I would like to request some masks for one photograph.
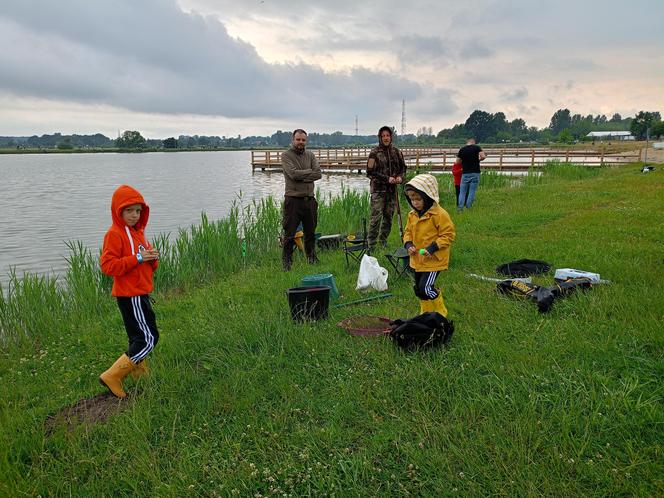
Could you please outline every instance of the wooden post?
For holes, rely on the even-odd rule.
[[[534,168],[535,162],[535,150],[533,149],[531,149],[531,167]]]
[[[447,163],[446,157],[447,155],[445,151],[443,151],[443,171],[447,170],[446,169],[446,161]]]
[[[640,147],[639,149],[637,162],[642,162],[642,150]]]
[[[252,171],[253,172],[255,168],[254,152],[252,149],[251,153],[251,157]]]
[[[604,164],[604,150],[603,148],[601,153],[600,160],[600,166],[603,166]]]
[[[417,150],[416,155],[416,170],[419,174],[419,168],[420,152],[421,151]]]
[[[270,168],[271,162],[271,150],[270,152],[269,150],[265,152],[267,167]]]
[[[569,163],[569,157],[570,153],[569,149],[567,149],[565,158],[565,162],[568,163]]]
[[[499,171],[502,171],[503,163],[503,159],[504,149],[502,149],[500,150],[499,163]]]

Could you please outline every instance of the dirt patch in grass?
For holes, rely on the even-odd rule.
[[[109,417],[126,409],[129,405],[128,398],[122,399],[116,397],[110,393],[102,393],[93,397],[80,399],[73,405],[64,408],[58,412],[50,415],[45,419],[44,426],[48,436],[60,428],[70,431],[81,425],[90,425],[104,423]]]

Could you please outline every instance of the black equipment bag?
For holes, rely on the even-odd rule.
[[[574,292],[578,289],[586,290],[592,287],[592,283],[590,279],[583,277],[577,278],[571,278],[561,282],[556,283],[554,286],[547,287],[552,293],[556,297],[562,297]]]
[[[540,286],[528,283],[518,280],[505,280],[497,283],[497,290],[502,293],[530,300],[536,303],[540,312],[544,312],[549,311],[556,298],[564,297],[574,292],[578,289],[587,290],[593,286],[589,278],[575,278],[563,281],[549,287]]]
[[[549,288],[524,282],[520,280],[505,280],[497,283],[497,290],[501,293],[518,297],[532,301],[536,303],[540,312],[545,312],[549,310],[553,304],[555,297],[553,293]]]
[[[515,278],[519,278],[546,273],[551,269],[551,265],[543,261],[526,259],[518,260],[503,264],[496,267],[496,272],[503,275]]]
[[[406,350],[411,351],[419,349],[427,349],[431,347],[448,343],[450,340],[454,331],[454,323],[437,312],[428,312],[406,320],[400,319],[394,320],[391,324],[392,328],[389,335],[390,339],[397,345]]]

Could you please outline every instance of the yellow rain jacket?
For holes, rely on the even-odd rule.
[[[439,206],[438,184],[436,178],[428,174],[424,174],[416,176],[405,185],[406,189],[410,188],[416,190],[425,200],[423,212],[418,212],[414,209],[409,212],[403,239],[405,246],[410,242],[414,245],[418,252],[410,257],[410,265],[416,272],[428,272],[448,269],[451,245],[455,237],[455,228],[447,211]],[[418,254],[420,249],[426,249],[431,251],[434,247],[438,247],[430,256]]]

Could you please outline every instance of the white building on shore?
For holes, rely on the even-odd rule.
[[[592,139],[593,141],[598,140],[602,141],[607,140],[624,141],[631,140],[635,140],[635,137],[628,131],[595,131],[587,134],[587,137]]]

